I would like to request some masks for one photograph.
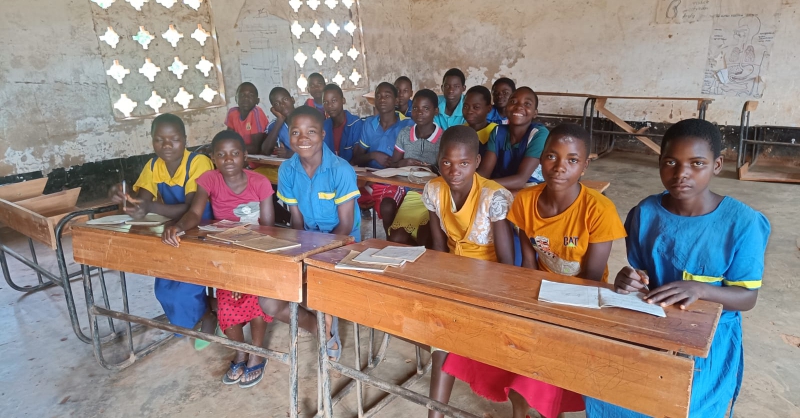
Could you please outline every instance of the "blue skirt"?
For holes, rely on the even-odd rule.
[[[744,368],[742,339],[741,316],[740,312],[723,311],[707,358],[694,357],[695,369],[693,378],[689,418],[722,418],[730,409],[730,416],[733,416],[733,408],[741,386]],[[587,418],[646,418],[646,416],[593,398],[584,397]]]
[[[160,278],[155,278],[154,289],[155,296],[160,303],[165,313],[171,324],[191,329],[197,324],[207,310],[206,291],[206,287],[198,285],[186,283]]]

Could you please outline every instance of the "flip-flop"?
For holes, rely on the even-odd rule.
[[[247,363],[246,361],[235,363],[232,360],[228,371],[227,370],[225,374],[222,379],[222,382],[227,385],[231,385],[237,383],[247,371],[246,365]],[[228,372],[232,372],[233,372],[234,376],[241,368],[245,368],[245,372],[240,375],[235,380],[228,377]]]
[[[242,378],[248,374],[252,372],[260,370],[261,372],[256,379],[248,383],[244,383],[240,382],[239,385],[240,388],[249,388],[256,385],[263,379],[264,375],[264,369],[268,362],[268,360],[266,359],[261,363],[251,367],[246,367],[243,374],[242,373]]]
[[[326,342],[326,349],[328,357],[333,358],[333,362],[334,361],[338,362],[341,357],[342,351],[342,345],[339,334],[338,323],[338,317],[332,317],[331,332],[332,337]],[[331,348],[336,345],[338,345],[337,349]]]

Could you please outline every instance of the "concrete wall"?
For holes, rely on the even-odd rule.
[[[540,91],[585,92],[600,94],[663,96],[700,96],[712,21],[666,25],[654,24],[656,0],[508,0],[498,3],[451,0],[399,0],[388,2],[361,0],[370,86],[406,73],[415,81],[415,87],[437,87],[445,70],[455,66],[466,70],[469,85],[488,84],[498,76],[509,76]],[[149,121],[116,122],[111,112],[105,74],[87,0],[4,0],[0,23],[0,37],[5,40],[0,50],[0,176],[50,170],[91,162],[150,153]],[[800,18],[797,14],[798,0],[775,0],[783,3],[782,15],[767,75],[767,89],[753,122],[796,126],[800,118],[795,77],[797,56],[794,46],[800,41]],[[281,0],[211,0],[229,104],[241,77],[234,31],[243,8],[258,4],[283,17],[288,6]],[[694,115],[693,105],[680,103],[634,104],[615,102],[608,107],[629,121],[671,122]],[[225,108],[186,113],[190,145],[206,142],[222,126]],[[707,117],[717,123],[737,125],[743,98],[716,97]],[[580,114],[582,100],[542,99],[542,112]],[[364,113],[368,110],[353,92],[349,97],[350,107]]]

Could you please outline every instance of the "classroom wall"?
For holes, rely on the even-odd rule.
[[[459,0],[397,0],[390,2],[360,1],[370,87],[405,73],[413,79],[416,87],[438,87],[445,69],[455,66],[466,70],[469,85],[488,84],[498,76],[509,76],[540,91],[583,92],[620,95],[700,96],[712,21],[662,25],[654,23],[656,0],[505,0],[502,5]],[[35,172],[47,174],[54,170],[151,153],[148,120],[118,122],[114,120],[108,98],[107,80],[92,19],[89,0],[3,0],[0,31],[4,44],[0,51],[0,177]],[[797,126],[799,113],[794,67],[798,57],[794,47],[800,40],[800,17],[797,13],[799,0],[768,0],[782,3],[781,18],[767,75],[768,84],[759,110],[752,116],[754,122]],[[217,32],[228,103],[231,107],[236,86],[241,82],[235,29],[245,11],[259,8],[287,20],[289,8],[284,0],[211,0]],[[696,114],[693,105],[684,103],[632,104],[613,102],[608,107],[628,121],[673,122]],[[182,114],[189,126],[189,145],[207,142],[223,125],[225,107]],[[707,116],[713,122],[737,126],[743,98],[717,97]],[[540,111],[567,114],[580,114],[583,102],[579,99],[556,100],[543,97]],[[349,108],[365,115],[370,109],[359,96],[367,90],[348,93]]]

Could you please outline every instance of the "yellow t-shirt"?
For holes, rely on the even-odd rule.
[[[524,189],[517,194],[508,215],[508,219],[528,236],[538,256],[538,265],[541,270],[574,277],[582,271],[581,264],[590,244],[612,241],[627,236],[624,227],[612,201],[595,190],[582,186],[578,197],[568,209],[553,217],[543,218],[538,214],[537,202],[547,184],[542,184]],[[607,266],[603,278],[604,282],[608,274]]]
[[[498,124],[489,122],[486,127],[477,132],[477,134],[481,144],[483,145],[487,144],[489,140],[491,135],[494,131]]]
[[[134,193],[141,189],[147,190],[154,196],[154,200],[158,200],[158,183],[166,183],[166,186],[180,186],[184,188],[184,194],[188,194],[196,192],[197,188],[196,180],[199,176],[207,171],[214,169],[213,164],[207,156],[200,154],[196,154],[192,160],[189,169],[188,180],[186,173],[186,167],[190,154],[189,150],[185,150],[180,164],[176,170],[174,175],[170,176],[165,163],[160,157],[156,159],[155,164],[151,164],[152,160],[148,160],[133,188]]]

